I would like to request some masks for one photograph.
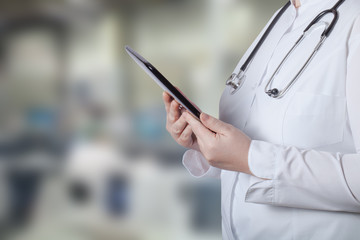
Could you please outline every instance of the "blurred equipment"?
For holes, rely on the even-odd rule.
[[[19,15],[3,14],[0,20],[0,49],[1,79],[0,86],[1,90],[0,97],[0,131],[1,135],[0,144],[0,156],[1,166],[5,169],[3,180],[6,185],[5,202],[7,211],[2,222],[6,230],[0,233],[4,235],[16,229],[27,225],[31,219],[41,183],[43,179],[58,170],[66,148],[66,135],[61,122],[61,98],[60,89],[63,81],[64,65],[64,50],[67,32],[66,23],[57,17],[30,11],[26,14]]]

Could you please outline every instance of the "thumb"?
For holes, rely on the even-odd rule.
[[[214,132],[219,133],[224,133],[228,128],[228,124],[222,121],[207,114],[201,112],[200,119],[203,125]]]

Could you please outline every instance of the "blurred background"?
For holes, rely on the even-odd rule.
[[[140,240],[183,239],[221,239],[220,182],[216,179],[193,179],[182,166],[181,159],[185,149],[177,145],[165,131],[165,112],[161,95],[162,91],[131,59],[124,50],[124,45],[129,45],[143,55],[205,112],[217,116],[219,100],[226,80],[243,54],[274,12],[284,4],[285,0],[74,0],[0,0],[0,239],[130,239]]]

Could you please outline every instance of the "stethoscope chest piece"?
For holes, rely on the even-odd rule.
[[[267,91],[266,92],[267,95],[271,97],[275,98],[279,97],[280,91],[276,88],[272,88],[274,89],[271,89]]]

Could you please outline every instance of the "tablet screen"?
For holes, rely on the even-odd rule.
[[[125,48],[127,52],[140,67],[159,85],[162,89],[168,93],[194,116],[199,119],[200,117],[201,112],[196,106],[192,104],[188,98],[184,95],[165,78],[154,66],[139,54],[130,47],[126,46]]]

